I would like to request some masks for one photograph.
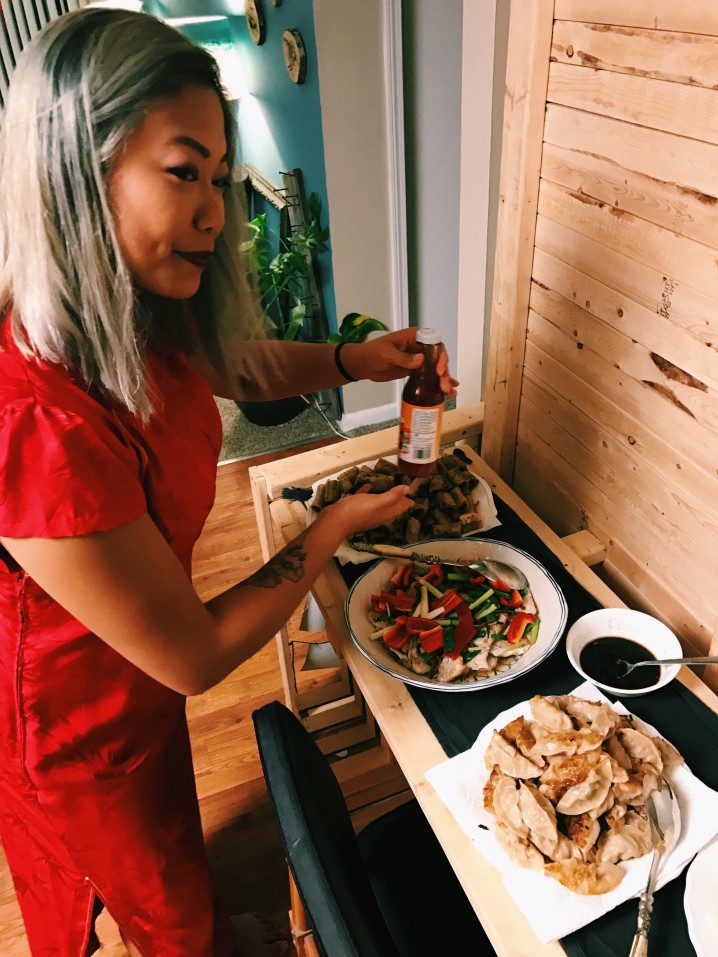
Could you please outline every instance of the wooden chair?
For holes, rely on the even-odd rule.
[[[298,957],[437,957],[469,951],[478,957],[495,954],[417,802],[412,800],[375,820],[355,836],[343,795],[330,766],[300,721],[283,705],[274,701],[253,713],[256,735],[268,790],[282,837],[290,870],[291,909],[290,918]]]

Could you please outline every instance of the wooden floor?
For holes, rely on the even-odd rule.
[[[273,699],[283,700],[274,641],[214,689],[187,702],[202,817],[212,870],[217,884],[231,912],[258,911],[284,919],[288,904],[287,877],[281,846],[266,795],[251,720],[252,710]],[[297,453],[298,448],[258,458],[219,466],[216,502],[195,552],[194,582],[201,599],[207,600],[253,571],[262,564],[247,473],[249,466]],[[0,957],[31,957],[7,866],[0,850]],[[126,953],[112,920],[103,914],[97,925],[102,942],[101,957],[125,957]],[[322,681],[323,672],[305,672],[301,682],[303,691]],[[290,621],[290,635],[296,634],[301,608]],[[339,440],[321,440],[300,450],[318,448]],[[297,662],[300,667],[305,646],[297,643]],[[324,636],[300,634],[303,641]]]

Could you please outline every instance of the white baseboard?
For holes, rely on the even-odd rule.
[[[342,432],[348,432],[361,427],[389,421],[398,418],[399,410],[397,403],[390,403],[382,406],[370,408],[344,414],[340,419],[338,425]]]

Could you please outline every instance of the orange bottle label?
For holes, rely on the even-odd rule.
[[[442,417],[444,406],[443,402],[431,407],[416,406],[403,400],[401,408],[399,444],[399,459],[410,463],[423,464],[437,460],[439,456]]]

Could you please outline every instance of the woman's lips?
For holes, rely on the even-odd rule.
[[[208,252],[200,252],[196,253],[177,251],[177,255],[189,262],[198,268],[204,269],[208,262],[211,254]]]

